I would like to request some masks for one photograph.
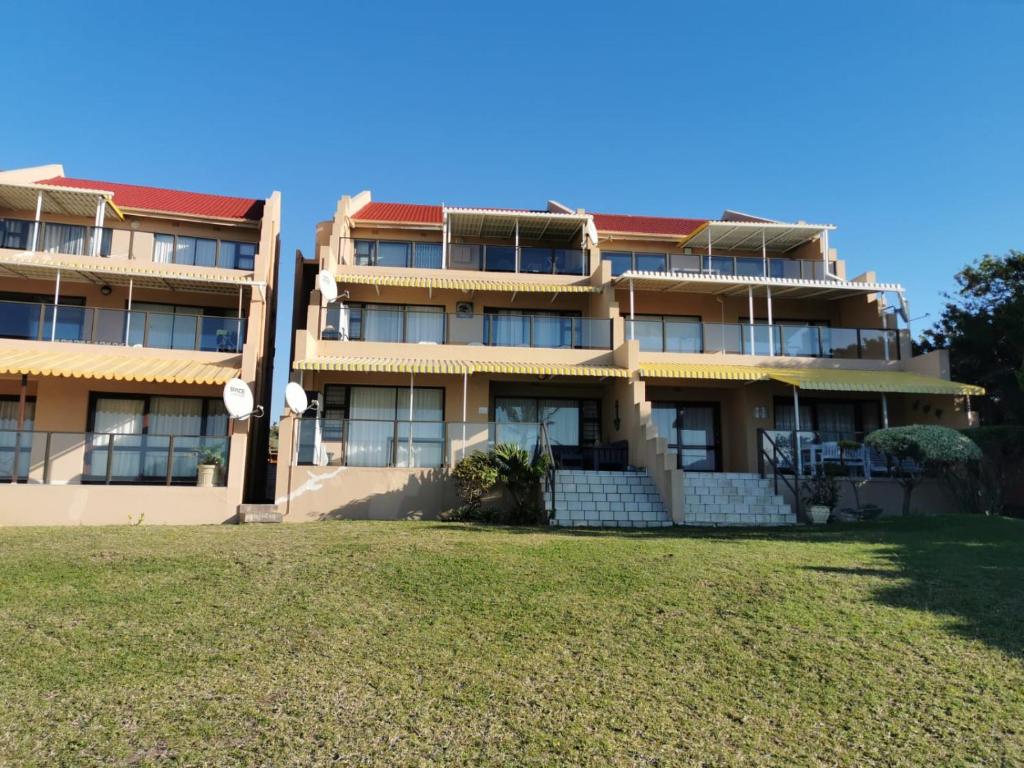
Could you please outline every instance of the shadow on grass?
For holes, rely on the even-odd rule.
[[[870,585],[874,601],[888,607],[929,612],[948,617],[950,631],[968,639],[979,641],[1018,658],[1024,655],[1024,520],[975,516],[953,515],[949,516],[885,519],[869,523],[772,529],[567,529],[523,526],[518,527],[452,523],[426,523],[467,532],[501,532],[569,538],[605,538],[647,540],[702,540],[722,543],[763,542],[787,542],[811,545],[862,544],[871,545],[875,556],[892,567],[839,567],[813,564],[815,557],[813,549],[807,553],[807,570],[832,577],[884,581]]]

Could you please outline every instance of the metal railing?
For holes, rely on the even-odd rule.
[[[549,438],[547,427],[543,422],[540,426],[537,453],[545,457],[547,463],[542,484],[542,494],[550,494],[551,503],[549,514],[549,519],[555,519],[557,506],[556,491],[556,461]]]
[[[893,329],[844,328],[783,324],[772,325],[741,323],[719,323],[667,318],[638,318],[632,320],[626,319],[627,338],[639,339],[641,351],[717,354],[744,354],[832,358],[838,359],[900,360],[900,337],[907,332]]]
[[[386,342],[580,349],[611,349],[612,320],[570,316],[487,313],[479,314],[433,312],[413,309],[366,307],[349,307],[328,313],[321,338],[328,340],[344,340]]]
[[[208,450],[219,454],[225,468],[229,459],[229,438],[225,436],[130,434],[12,430],[0,430],[0,482],[39,484],[104,484],[187,485],[196,483],[198,456]],[[222,470],[215,480],[215,485],[225,485],[227,473]]]
[[[770,257],[766,259],[759,256],[731,256],[711,254],[671,254],[669,258],[669,272],[721,276],[758,277],[816,280],[836,279],[826,274],[824,263],[820,260],[807,260]]]
[[[832,431],[824,430],[763,430],[759,431],[759,447],[763,452],[769,443],[780,447],[777,451],[780,472],[791,474],[811,475],[819,468],[829,465],[844,468],[846,474],[867,478],[908,474],[918,474],[923,470],[915,461],[907,459],[899,461],[865,445],[866,433],[849,430]]]
[[[793,497],[795,507],[794,511],[798,520],[803,520],[800,487],[799,472],[793,470],[793,457],[799,456],[796,433],[792,431],[788,452],[781,450],[779,442],[768,430],[758,430],[759,464],[759,474],[764,478],[770,472],[772,478],[774,494],[779,495],[780,482],[789,490]],[[787,466],[791,470],[788,477],[784,470]]]
[[[27,340],[69,342],[237,353],[242,351],[246,332],[246,320],[241,318],[131,310],[9,301],[0,301],[0,337]]]

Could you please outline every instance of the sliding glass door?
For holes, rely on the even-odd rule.
[[[717,403],[690,403],[656,402],[652,404],[652,416],[659,434],[667,440],[669,450],[676,454],[678,467],[687,471],[703,471],[712,472],[721,470],[721,441],[719,407]]]

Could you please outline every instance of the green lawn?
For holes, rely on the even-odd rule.
[[[1024,520],[939,517],[816,530],[733,532],[702,531],[569,533],[425,523],[329,523],[286,526],[1,530],[0,546],[0,765],[707,765],[935,766],[1024,764]]]

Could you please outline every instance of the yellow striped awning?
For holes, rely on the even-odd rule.
[[[748,381],[762,381],[769,380],[766,369],[754,366],[719,364],[650,363],[642,362],[639,367],[640,374],[645,377],[676,378],[710,380]]]
[[[556,282],[549,283],[507,280],[447,277],[442,275],[425,277],[384,274],[379,275],[362,273],[344,273],[336,275],[336,280],[341,283],[397,287],[428,288],[467,291],[483,291],[537,293],[598,293],[603,289],[598,286],[575,283],[560,284]]]
[[[294,370],[412,373],[461,374],[473,372],[468,364],[460,361],[446,360],[429,360],[371,357],[320,357],[296,361],[293,366]]]
[[[495,373],[533,375],[603,377],[629,377],[628,369],[610,366],[491,361],[418,360],[376,357],[321,357],[297,361],[293,367],[297,370],[320,371],[349,371],[451,374]]]
[[[197,384],[223,384],[240,373],[241,356],[232,357],[217,363],[200,362],[186,358],[166,358],[140,354],[108,355],[85,352],[57,350],[24,350],[4,348],[0,353],[0,374],[61,377],[121,381]]]
[[[913,373],[894,371],[875,371],[820,369],[769,369],[769,374],[772,379],[799,387],[805,390],[950,395],[985,395],[985,389],[981,387]]]
[[[774,380],[806,390],[887,393],[956,395],[985,395],[984,388],[930,376],[899,371],[876,371],[815,368],[781,368],[719,364],[681,363],[640,363],[640,372],[643,377],[710,380],[746,381],[750,382]]]

